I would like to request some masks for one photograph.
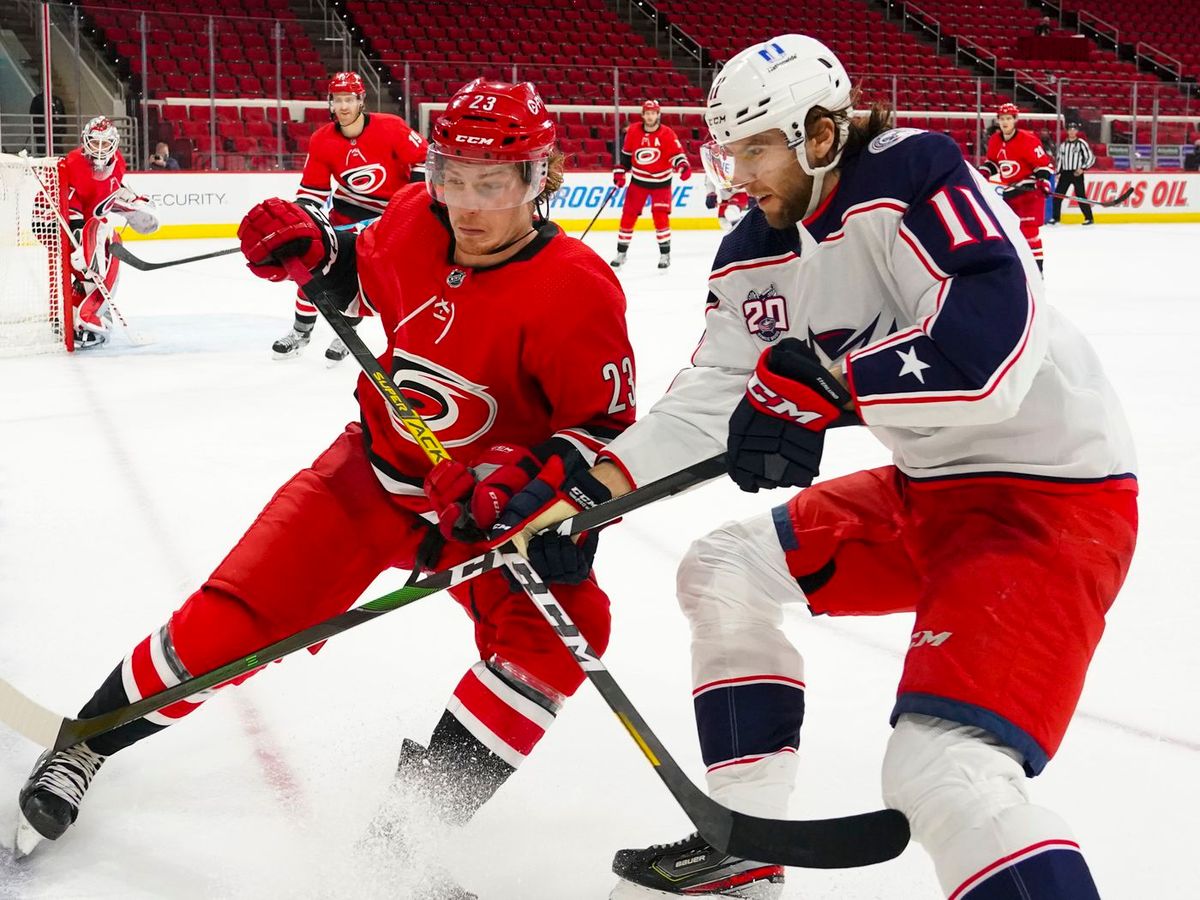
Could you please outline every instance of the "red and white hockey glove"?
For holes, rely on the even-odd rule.
[[[674,166],[674,170],[682,181],[687,181],[691,175],[691,167],[687,160],[682,160]]]
[[[626,186],[626,171],[622,168],[618,168],[613,171],[613,182],[616,187],[623,188]]]
[[[297,257],[308,271],[327,273],[336,257],[336,235],[322,212],[279,198],[271,198],[253,207],[242,220],[237,233],[249,270],[257,276],[275,282],[287,280],[289,276],[280,261],[287,257]]]
[[[845,415],[844,407],[851,399],[850,394],[820,362],[806,343],[790,337],[764,351],[747,385],[747,391],[730,417],[727,447],[727,471],[742,490],[752,492],[764,488],[809,486],[819,473],[825,430]]]
[[[534,479],[542,468],[540,460],[527,448],[508,445],[496,445],[483,452],[470,467],[453,460],[444,460],[432,469],[424,481],[424,490],[438,517],[439,531],[448,539],[470,542],[484,541],[511,498]]]

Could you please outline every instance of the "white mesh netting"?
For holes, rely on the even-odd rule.
[[[64,237],[54,209],[60,208],[60,186],[57,160],[52,158],[23,158],[0,153],[0,357],[67,350],[64,300]]]

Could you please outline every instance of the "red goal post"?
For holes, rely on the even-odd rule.
[[[69,275],[69,242],[60,223],[58,212],[65,218],[66,208],[63,168],[59,159],[51,157],[39,158],[0,154],[0,357],[26,355],[74,350]]]

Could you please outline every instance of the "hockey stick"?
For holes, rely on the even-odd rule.
[[[150,262],[137,257],[123,243],[114,245],[110,250],[111,254],[139,271],[151,271],[232,254],[240,251],[240,246],[188,257],[161,262]]]
[[[1134,187],[1127,187],[1123,192],[1113,199],[1106,201],[1096,201],[1090,200],[1085,197],[1081,198],[1052,191],[1046,193],[1047,197],[1064,200],[1073,199],[1081,206],[1085,204],[1094,207],[1101,207],[1106,208],[1118,206],[1126,202],[1134,193]],[[1006,189],[998,185],[996,189],[998,194],[1005,199],[1034,191],[1036,187],[1032,185],[1019,189]]]
[[[1115,198],[1107,201],[1096,201],[1090,200],[1085,197],[1081,198],[1054,192],[1050,192],[1048,196],[1061,200],[1073,199],[1081,206],[1086,205],[1094,207],[1101,207],[1105,208],[1117,206],[1123,204],[1134,194],[1134,187],[1127,187],[1122,193]]]
[[[0,679],[0,722],[41,746],[60,750],[113,730],[146,715],[314,645],[396,609],[502,566],[501,552],[516,548],[508,542],[497,548],[339,614],[206,673],[189,678],[168,689],[97,716],[81,719],[64,717],[31,700],[7,682]],[[725,472],[724,454],[697,463],[559,523],[555,531],[570,536],[604,525],[648,504],[690,489]]]
[[[618,188],[614,185],[609,187],[601,202],[597,211],[579,238],[582,241],[590,231],[593,226],[597,221],[599,216]]]
[[[657,738],[564,609],[524,557],[512,548],[499,551],[504,563],[636,743],[701,835],[715,847],[743,858],[786,865],[815,868],[852,868],[888,861],[903,852],[911,837],[907,820],[900,811],[887,809],[827,820],[771,820],[738,813],[715,802],[693,784]],[[450,456],[353,330],[345,322],[324,291],[304,292],[333,326],[434,465]],[[312,276],[294,256],[282,261],[289,274],[303,289]]]
[[[109,307],[135,346],[145,346],[151,342],[128,324],[99,275],[87,269],[84,276],[100,291]],[[30,173],[38,182],[47,201],[47,206],[52,208],[61,228],[67,234],[73,249],[80,250],[80,244],[58,206],[50,201],[51,195],[45,183],[39,175],[28,157],[19,157],[24,160]],[[120,243],[114,243],[112,247],[119,247]]]

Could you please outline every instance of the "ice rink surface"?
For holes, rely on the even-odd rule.
[[[291,323],[291,289],[255,280],[234,256],[153,273],[124,269],[117,300],[126,316],[153,343],[136,349],[121,335],[97,352],[0,361],[0,675],[59,712],[73,714],[132,645],[158,626],[220,560],[278,486],[313,459],[355,415],[353,359],[327,371],[322,353],[332,334],[323,322],[305,357],[274,363],[269,346]],[[186,722],[113,758],[98,777],[74,829],[26,862],[0,866],[0,898],[405,898],[411,879],[394,861],[354,850],[392,775],[402,736],[425,741],[455,683],[475,656],[469,619],[446,595],[436,595],[333,640],[316,657],[301,653],[218,698]],[[1200,799],[1200,543],[1197,536],[1200,395],[1194,390],[1200,299],[1193,257],[1200,245],[1200,225],[1059,226],[1045,230],[1049,299],[1083,327],[1101,353],[1131,419],[1140,454],[1142,528],[1133,570],[1111,615],[1074,722],[1058,756],[1030,789],[1072,823],[1106,898],[1195,898]],[[682,838],[692,827],[605,705],[586,682],[524,769],[441,852],[448,868],[483,900],[592,900],[608,896],[613,850]],[[744,495],[722,482],[636,513],[604,534],[596,569],[615,606],[610,670],[686,770],[703,781],[691,710],[687,627],[673,600],[674,567],[690,541],[723,521],[764,510],[789,496]],[[879,807],[878,770],[889,731],[887,720],[912,618],[818,620],[796,607],[785,626],[806,659],[807,712],[793,816],[816,819]],[[656,272],[652,236],[639,231],[623,272],[644,411],[688,358],[701,332],[705,276],[719,236],[717,232],[677,232],[670,274]],[[915,844],[896,861],[860,871],[788,871],[787,898],[932,898],[940,896],[929,861]],[[0,728],[0,842],[11,843],[16,794],[38,751]],[[831,435],[823,463],[826,478],[888,461],[866,430]],[[132,244],[147,259],[169,259],[230,245],[228,240]],[[401,585],[405,572],[381,576],[364,600]],[[605,232],[588,240],[607,260],[616,236]],[[376,323],[361,329],[376,350],[384,345]],[[313,546],[311,566],[338,565]]]

